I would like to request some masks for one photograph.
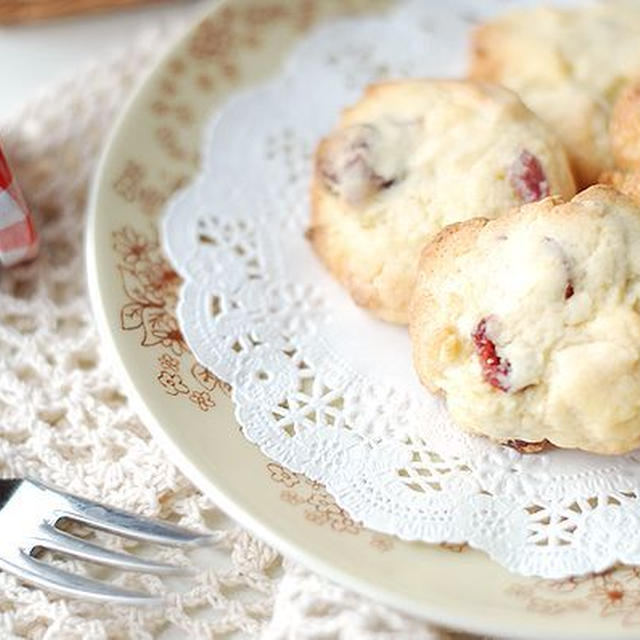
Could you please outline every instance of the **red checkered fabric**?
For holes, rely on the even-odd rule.
[[[0,263],[4,266],[10,266],[35,257],[38,249],[38,238],[30,212],[5,156],[0,147]]]

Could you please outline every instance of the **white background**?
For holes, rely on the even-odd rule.
[[[110,50],[121,48],[135,39],[136,35],[147,27],[152,27],[166,21],[176,21],[187,22],[204,9],[212,0],[173,0],[162,4],[79,17],[52,20],[26,25],[0,27],[0,120],[9,115],[25,100],[42,88],[69,74],[89,60],[106,56]]]

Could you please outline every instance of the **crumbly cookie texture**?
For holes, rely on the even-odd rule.
[[[389,322],[405,323],[420,253],[425,242],[447,224],[476,216],[496,217],[511,207],[556,193],[570,198],[576,190],[561,142],[511,91],[497,86],[471,82],[418,80],[381,83],[369,87],[357,105],[344,111],[338,127],[318,145],[312,188],[312,219],[307,235],[323,262],[348,289],[355,301]]]
[[[557,197],[525,205],[496,220],[476,219],[447,227],[423,250],[411,307],[411,333],[415,366],[423,383],[433,391],[444,392],[452,417],[463,428],[502,441],[540,442],[546,440],[558,446],[611,454],[626,452],[640,446],[640,206],[613,188],[598,185],[581,192],[568,203]]]
[[[622,86],[640,74],[640,4],[635,0],[608,0],[577,7],[561,9],[545,7],[515,10],[476,28],[474,33],[470,69],[470,76],[475,79],[501,83],[517,92],[527,105],[555,129],[565,145],[579,186],[584,187],[597,182],[599,174],[614,167],[609,138],[609,121],[612,104]]]

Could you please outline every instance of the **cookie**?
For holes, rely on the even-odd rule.
[[[611,186],[626,195],[639,202],[640,202],[640,169],[632,169],[628,170],[618,169],[603,172],[600,177],[600,183]]]
[[[568,202],[556,197],[523,206],[496,220],[476,219],[447,227],[423,250],[411,307],[410,329],[415,366],[422,382],[432,391],[444,393],[452,418],[463,428],[499,441],[550,442],[557,446],[610,454],[627,452],[640,445],[640,205],[610,187],[599,185],[587,189]]]
[[[629,83],[620,93],[613,107],[609,128],[610,132],[611,148],[614,160],[615,168],[611,170],[603,172],[600,177],[600,182],[611,185],[636,200],[640,201],[640,80],[636,80]]]
[[[498,86],[461,81],[420,80],[389,82],[370,86],[357,104],[345,110],[336,129],[317,146],[311,192],[312,209],[311,224],[307,235],[320,258],[359,304],[389,322],[408,323],[407,312],[420,253],[425,242],[447,224],[480,215],[494,218],[513,206],[555,193],[568,197],[575,193],[573,179],[561,144],[549,128],[528,110],[514,93]]]
[[[625,170],[635,170],[640,169],[640,79],[636,79],[628,84],[621,90],[613,107],[610,124],[611,147],[616,167]]]
[[[633,0],[609,0],[572,8],[561,9],[546,7],[515,10],[476,28],[474,33],[469,77],[502,84],[516,91],[527,105],[555,129],[565,145],[579,188],[595,183],[602,172],[614,168],[609,138],[609,122],[611,107],[620,89],[631,79],[640,75],[640,3]]]

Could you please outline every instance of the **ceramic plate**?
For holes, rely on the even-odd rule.
[[[382,11],[389,2],[370,0],[237,0],[217,5],[177,42],[136,92],[116,126],[102,160],[91,197],[87,241],[89,280],[95,315],[104,340],[113,353],[126,387],[142,418],[176,464],[203,491],[234,518],[290,557],[353,589],[408,612],[458,629],[522,638],[637,638],[640,634],[640,571],[628,568],[588,578],[553,581],[522,578],[508,573],[481,553],[461,546],[407,543],[364,529],[335,504],[323,487],[272,462],[244,438],[234,417],[227,387],[196,362],[185,345],[174,314],[180,281],[165,259],[158,244],[158,221],[168,197],[198,172],[202,129],[215,109],[235,91],[264,80],[276,72],[295,41],[317,22],[342,14]]]

